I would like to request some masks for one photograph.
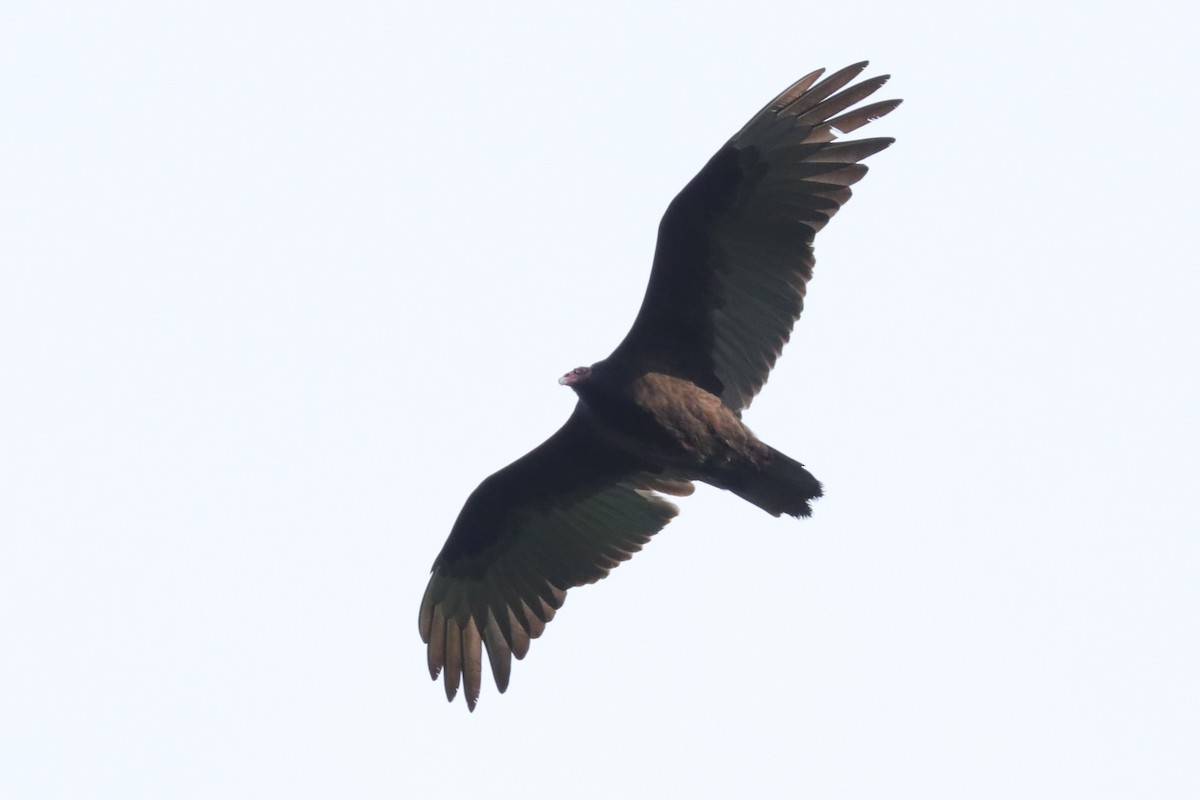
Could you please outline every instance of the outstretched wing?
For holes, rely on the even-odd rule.
[[[814,236],[851,196],[850,186],[864,176],[868,168],[858,162],[892,144],[890,137],[836,142],[838,134],[848,133],[893,110],[900,100],[883,101],[846,111],[881,87],[889,76],[873,78],[844,89],[867,65],[865,61],[838,71],[819,83],[820,69],[796,82],[758,113],[708,163],[671,203],[661,222],[653,268],[643,304],[629,334],[609,358],[626,360],[688,379],[718,396],[736,412],[748,406],[767,378],[803,308],[804,293],[814,265],[812,246]]]
[[[524,658],[531,639],[538,637],[564,601],[567,589],[599,580],[621,562],[627,560],[679,511],[653,490],[679,495],[690,494],[692,487],[687,481],[650,471],[644,465],[606,444],[594,430],[579,404],[563,427],[538,448],[486,479],[469,497],[436,561],[420,608],[419,627],[422,638],[428,645],[428,664],[434,680],[443,669],[447,698],[452,700],[462,682],[468,706],[473,710],[479,696],[482,671],[482,649],[486,648],[498,689],[503,693],[508,685],[512,657]]]

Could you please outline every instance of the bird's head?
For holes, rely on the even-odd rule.
[[[575,387],[589,380],[592,374],[592,368],[585,366],[580,366],[563,375],[557,382],[561,385]]]

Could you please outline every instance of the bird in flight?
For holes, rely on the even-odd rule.
[[[851,196],[851,186],[868,172],[862,160],[890,146],[892,138],[838,139],[897,108],[899,99],[854,107],[886,83],[886,74],[850,85],[867,65],[862,61],[820,80],[824,70],[813,71],[786,89],[737,132],[672,201],[661,221],[648,287],[630,332],[607,359],[566,372],[558,381],[576,391],[578,402],[567,422],[539,447],[484,480],[468,498],[436,560],[420,607],[419,626],[433,679],[442,673],[449,701],[461,687],[472,711],[480,694],[484,649],[500,693],[508,687],[513,656],[521,660],[563,603],[569,588],[596,582],[636,552],[679,512],[663,495],[690,495],[695,480],[728,490],[773,515],[810,516],[810,501],[822,495],[821,484],[798,462],[759,440],[741,421],[741,414],[763,385],[802,311],[807,282],[813,274],[813,237]]]

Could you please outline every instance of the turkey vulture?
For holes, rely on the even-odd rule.
[[[433,679],[443,672],[447,698],[452,700],[463,682],[468,706],[473,710],[480,692],[484,648],[500,693],[508,688],[512,657],[521,658],[564,602],[567,589],[596,581],[633,555],[679,511],[659,494],[690,495],[695,479],[730,491],[773,515],[808,516],[822,486],[801,464],[757,439],[742,423],[741,414],[765,382],[802,309],[807,283],[813,274],[813,237],[851,196],[850,187],[868,171],[861,161],[891,145],[893,138],[873,138],[841,142],[836,139],[895,109],[900,100],[876,102],[848,111],[887,82],[886,74],[845,88],[867,65],[862,61],[818,81],[824,70],[813,71],[777,96],[725,144],[671,203],[660,223],[654,261],[643,304],[627,336],[606,360],[571,370],[558,380],[578,394],[576,408],[563,427],[533,451],[484,480],[467,500],[434,564],[420,609],[419,626]]]

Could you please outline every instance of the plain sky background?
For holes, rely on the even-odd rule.
[[[0,788],[3,798],[805,797],[810,798],[1195,798],[1200,795],[1200,324],[1197,320],[1197,12],[1185,2],[817,3],[54,3],[8,0],[0,9]],[[576,590],[500,696],[487,675],[476,714],[429,681],[415,621],[429,566],[470,490],[561,425],[575,399],[555,378],[610,352],[641,302],[660,213],[709,156],[778,90],[815,67],[837,68],[866,57],[906,104],[859,134],[897,137],[819,240],[808,310],[747,422],[766,440],[808,464],[827,487],[811,521],[777,520],[726,494],[703,487],[644,552],[596,586]]]

